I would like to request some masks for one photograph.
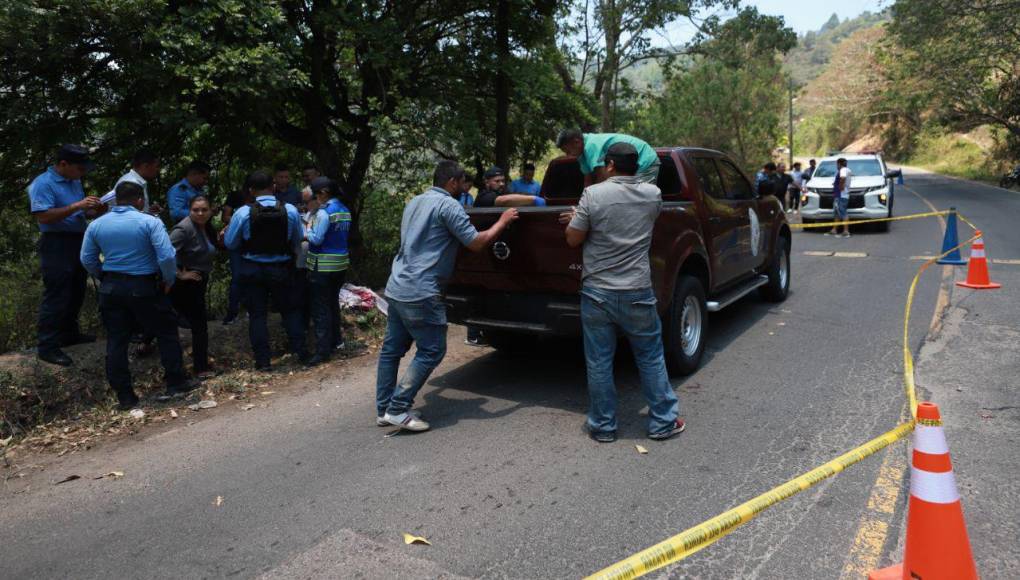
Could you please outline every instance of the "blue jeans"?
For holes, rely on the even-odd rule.
[[[640,377],[643,394],[649,406],[648,433],[658,433],[672,429],[679,414],[679,401],[669,381],[664,358],[661,334],[661,323],[656,308],[656,300],[652,289],[625,291],[615,291],[585,286],[581,294],[581,313],[590,405],[587,423],[592,432],[615,432],[617,428],[616,416],[617,396],[613,374],[613,365],[618,331],[625,335],[631,346]]]
[[[293,267],[287,263],[261,263],[243,259],[239,269],[239,279],[244,288],[244,299],[249,317],[249,335],[256,366],[266,366],[270,364],[271,354],[268,327],[268,316],[271,306],[275,306],[281,314],[284,328],[288,338],[290,351],[302,359],[306,358],[305,333],[301,323],[301,313],[292,301]]]
[[[412,408],[415,396],[444,357],[446,353],[447,320],[445,306],[438,295],[421,301],[403,302],[387,298],[389,307],[387,331],[380,354],[377,371],[376,405],[378,414],[388,413],[392,415],[398,415]],[[397,377],[400,361],[411,345],[416,342],[417,350],[413,360],[398,383]]]
[[[834,217],[838,219],[843,220],[847,219],[848,211],[848,207],[849,199],[844,197],[837,197],[834,201]]]

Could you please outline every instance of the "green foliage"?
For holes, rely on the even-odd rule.
[[[839,44],[859,30],[867,29],[890,19],[888,11],[873,13],[865,11],[861,15],[841,22],[835,14],[816,32],[810,31],[800,36],[796,47],[789,51],[784,59],[786,70],[797,86],[803,86],[819,76],[825,69],[832,57],[834,50]]]
[[[903,163],[921,167],[940,173],[970,179],[995,183],[1004,168],[995,162],[991,155],[978,145],[962,135],[950,132],[937,125],[928,124],[915,136],[916,141],[910,156],[903,159]]]

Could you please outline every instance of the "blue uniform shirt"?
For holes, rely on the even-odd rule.
[[[530,182],[525,182],[522,177],[512,181],[510,187],[510,193],[525,194],[537,196],[541,193],[541,183],[537,181],[533,180]]]
[[[400,248],[393,262],[391,273],[384,294],[393,299],[404,302],[413,302],[440,295],[453,272],[459,243],[466,246],[474,241],[478,234],[461,204],[442,188],[433,187],[409,201],[402,215]]]
[[[32,213],[44,212],[51,209],[65,207],[84,199],[84,192],[80,180],[70,180],[57,173],[54,167],[50,167],[46,172],[36,177],[28,187],[28,194]],[[81,233],[86,230],[86,220],[83,211],[77,211],[66,217],[61,221],[48,224],[38,223],[41,232],[64,232]]]
[[[167,193],[167,197],[171,220],[174,224],[189,215],[189,207],[190,201],[203,192],[190,184],[187,179],[183,179],[171,187]]]
[[[229,250],[240,250],[243,242],[250,239],[250,208],[246,204],[237,209],[233,215],[224,237],[224,243]],[[294,257],[300,253],[304,234],[301,218],[296,208],[290,204],[285,204],[289,224],[288,241],[292,244]],[[264,263],[277,263],[286,262],[292,259],[293,255],[278,255],[242,253],[243,257],[252,261]],[[265,207],[276,206],[277,198],[272,194],[258,196],[255,201]]]
[[[80,255],[80,260],[85,269],[95,277],[100,277],[103,272],[114,272],[132,275],[149,275],[160,272],[165,283],[173,284],[176,278],[176,253],[164,226],[158,218],[141,212],[131,206],[114,206],[111,211],[95,220],[87,227]],[[100,254],[104,257],[101,263]]]

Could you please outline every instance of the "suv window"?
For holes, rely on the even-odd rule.
[[[750,184],[742,174],[733,164],[726,160],[720,159],[718,163],[724,184],[727,198],[733,200],[749,200],[754,198],[753,191]]]
[[[709,158],[693,158],[693,164],[698,174],[700,184],[703,192],[709,196],[716,199],[725,199],[725,195],[723,186],[716,168],[715,162]]]

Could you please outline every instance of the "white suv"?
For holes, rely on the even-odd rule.
[[[802,195],[800,212],[803,222],[829,221],[834,218],[833,195],[836,173],[836,161],[840,158],[846,158],[851,173],[850,184],[850,197],[848,207],[848,219],[853,220],[892,217],[894,197],[894,180],[901,175],[900,170],[889,170],[879,153],[853,154],[848,153],[821,159],[812,177],[805,185],[807,191]],[[882,230],[887,230],[890,222],[879,222],[878,227]]]

